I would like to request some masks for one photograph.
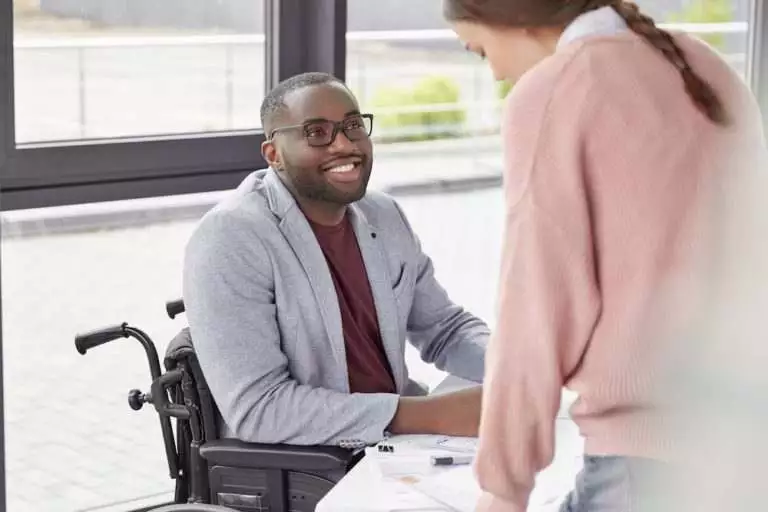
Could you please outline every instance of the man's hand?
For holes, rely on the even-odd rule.
[[[401,397],[397,411],[388,429],[394,434],[442,434],[455,436],[476,437],[478,433],[481,411],[482,386],[474,386],[465,389],[443,394],[424,397]]]

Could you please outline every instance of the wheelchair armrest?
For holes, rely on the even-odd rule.
[[[361,450],[354,451],[334,446],[301,446],[278,444],[269,444],[247,443],[233,439],[222,439],[204,443],[200,449],[200,455],[211,465],[223,465],[243,468],[280,469],[308,471],[325,471],[346,470],[359,461],[365,453]]]

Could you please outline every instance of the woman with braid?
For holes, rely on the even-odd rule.
[[[488,350],[479,449],[474,469],[484,493],[479,511],[524,512],[537,475],[553,460],[555,422],[564,385],[579,395],[570,412],[585,441],[585,465],[561,510],[565,512],[660,510],[650,502],[649,483],[639,477],[669,466],[674,436],[658,390],[671,356],[694,329],[694,318],[701,318],[700,298],[709,296],[709,271],[718,252],[716,197],[738,173],[738,158],[762,153],[764,140],[759,110],[746,85],[717,52],[695,37],[663,31],[633,3],[617,0],[444,0],[444,14],[468,50],[486,58],[497,79],[516,83],[506,101],[503,116],[505,228],[498,301],[498,321]]]

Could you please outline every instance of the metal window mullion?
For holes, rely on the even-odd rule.
[[[0,189],[2,189],[2,178],[12,158],[15,146],[15,129],[13,79],[13,0],[0,0]],[[5,399],[3,368],[2,311],[2,302],[0,298],[0,512],[4,512],[6,508],[5,431]],[[2,286],[0,282],[0,297],[2,296]]]
[[[15,136],[14,95],[13,88],[14,84],[13,61],[13,0],[0,0],[0,168],[5,169],[12,155],[15,145]]]
[[[267,91],[279,82],[297,74],[310,71],[326,72],[345,80],[346,61],[347,0],[270,0],[267,4],[267,26],[272,28],[267,31],[270,42],[267,52]]]
[[[750,22],[750,32],[748,53],[749,57],[748,80],[761,108],[765,126],[768,128],[768,9],[767,0],[753,0]]]

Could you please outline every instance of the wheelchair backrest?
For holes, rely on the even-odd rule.
[[[173,399],[197,410],[201,423],[203,437],[202,442],[215,440],[219,438],[219,430],[220,414],[202,372],[193,346],[189,328],[183,328],[172,340],[167,347],[163,365],[169,371],[181,367],[191,380],[187,386],[181,385],[177,391],[178,395]]]

